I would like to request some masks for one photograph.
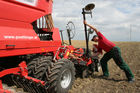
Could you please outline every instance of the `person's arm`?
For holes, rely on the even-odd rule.
[[[98,52],[102,55],[103,54],[103,50],[100,48],[99,47]]]
[[[98,53],[93,53],[93,56],[97,56],[97,58],[100,54],[100,52],[96,52]]]
[[[84,21],[84,25],[85,24],[96,32],[96,34],[99,32],[95,27],[89,24],[88,25],[86,21]]]

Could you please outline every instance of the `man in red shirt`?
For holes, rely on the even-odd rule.
[[[129,67],[125,62],[122,57],[121,54],[120,48],[116,46],[113,42],[110,41],[106,38],[94,27],[89,24],[86,23],[86,21],[84,21],[84,25],[85,24],[95,31],[97,35],[93,36],[92,41],[97,42],[98,42],[98,48],[100,49],[99,51],[105,50],[104,51],[106,52],[100,61],[103,73],[103,77],[105,78],[109,77],[108,67],[107,63],[112,57],[115,62],[120,68],[121,69],[125,72],[126,76],[127,77],[129,82],[134,82],[134,76]]]

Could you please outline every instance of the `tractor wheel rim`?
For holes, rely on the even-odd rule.
[[[60,83],[62,88],[67,88],[70,84],[72,79],[72,75],[70,70],[67,69],[62,72],[61,83]]]

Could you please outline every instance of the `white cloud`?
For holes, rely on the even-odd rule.
[[[140,25],[140,1],[138,0],[94,0],[94,2],[96,6],[94,10],[93,11],[93,17],[91,20],[90,16],[87,16],[87,19],[88,23],[89,23],[96,26],[108,39],[115,41],[129,41],[129,40],[130,34],[129,36],[130,28],[130,24],[132,25],[132,29],[131,27],[132,33],[132,40],[136,41],[140,41],[140,36],[139,38],[140,33],[140,29],[139,31]],[[82,39],[83,41],[84,34],[83,21],[81,12],[83,7],[87,4],[93,2],[93,0],[54,0],[53,19],[54,17],[55,26],[61,29],[65,30],[65,27],[68,21],[72,21],[75,23],[76,27],[76,35],[75,39]],[[123,37],[120,37],[121,36]]]

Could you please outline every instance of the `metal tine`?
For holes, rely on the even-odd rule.
[[[16,80],[18,84],[22,89],[23,87],[23,86],[20,81],[20,76],[16,75]],[[23,91],[28,91],[26,89]]]
[[[45,86],[40,83],[39,84],[38,82],[37,87],[39,87],[39,89],[40,89],[42,93],[48,93],[47,90],[46,86]]]
[[[28,88],[28,92],[30,93],[34,92],[32,93],[36,93],[35,92],[31,86],[29,82],[31,81],[27,79],[25,79],[25,83]],[[33,91],[32,92],[32,90],[33,90]]]
[[[16,76],[12,74],[11,76],[14,83],[17,87],[17,88],[21,88],[21,86],[20,86],[15,78],[16,78]]]
[[[44,91],[44,90],[40,83],[37,83],[36,85],[41,93],[47,93],[45,92]]]
[[[26,89],[28,93],[29,91],[31,93],[32,88],[31,90],[30,87],[31,86],[26,85],[29,83],[27,79],[24,77],[22,79],[23,85]]]
[[[45,84],[45,86],[40,83],[36,83],[32,80],[29,80],[24,77],[22,77],[18,75],[12,75],[12,78],[15,84],[18,88],[23,88],[24,91],[31,93],[49,93],[47,92],[48,86],[48,84]]]
[[[28,84],[31,90],[31,93],[38,93],[34,88],[33,82],[34,81],[30,80],[29,79]]]
[[[31,80],[29,80],[30,89],[31,87],[32,89],[32,93],[38,93],[40,92],[36,91],[36,88],[34,88],[34,84],[32,83],[35,83]]]
[[[37,85],[37,83],[33,82],[33,87],[37,92],[38,93],[42,93]]]
[[[18,81],[21,85],[24,91],[28,92],[28,90],[27,90],[21,77],[19,75],[19,80]]]

